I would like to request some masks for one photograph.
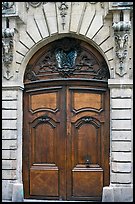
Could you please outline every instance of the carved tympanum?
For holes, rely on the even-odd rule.
[[[109,75],[108,69],[106,63],[98,52],[98,55],[93,54],[94,47],[89,49],[89,47],[85,42],[83,45],[82,41],[76,40],[72,38],[65,38],[56,41],[47,45],[46,48],[42,48],[41,54],[39,58],[35,60],[34,64],[29,63],[26,70],[25,76],[25,80],[29,80],[33,81],[43,79],[54,78],[67,77],[74,78],[72,77],[81,78],[91,78],[95,79],[104,80],[108,79]]]

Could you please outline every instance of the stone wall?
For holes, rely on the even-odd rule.
[[[12,199],[12,192],[13,184],[17,182],[21,182],[22,178],[22,172],[21,168],[22,156],[21,154],[22,150],[22,146],[21,148],[22,143],[21,138],[22,140],[22,129],[20,123],[22,123],[22,111],[19,103],[21,102],[22,104],[22,100],[21,96],[22,92],[18,87],[13,86],[11,87],[3,87],[2,96],[2,193],[3,199],[7,199],[8,200]]]
[[[110,177],[110,186],[103,190],[104,201],[106,201],[111,192],[112,197],[108,199],[115,201],[132,201],[133,167],[133,124],[133,120],[132,116],[133,110],[133,106],[132,81],[133,75],[132,71],[133,67],[133,31],[132,2],[124,2],[128,4],[116,4],[121,2],[34,2],[3,2],[2,29],[3,55],[2,78],[3,89],[2,96],[2,177],[3,191],[2,193],[3,199],[13,200],[14,185],[18,183],[22,183],[22,128],[23,106],[23,78],[26,66],[31,57],[43,46],[64,36],[69,36],[83,40],[93,45],[103,56],[107,62],[110,73],[110,78],[107,82],[110,89]],[[128,197],[124,197],[127,190]]]

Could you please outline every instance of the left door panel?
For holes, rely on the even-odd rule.
[[[25,192],[25,197],[36,197],[38,196],[49,199],[53,198],[58,199],[65,196],[65,161],[65,157],[62,155],[65,155],[65,135],[66,133],[65,126],[62,124],[65,123],[64,109],[64,105],[61,106],[60,104],[65,104],[65,97],[62,96],[65,94],[64,87],[60,86],[56,87],[52,87],[33,90],[27,90],[24,95],[25,104],[24,111],[24,142],[23,155],[24,161],[23,172],[23,176]]]

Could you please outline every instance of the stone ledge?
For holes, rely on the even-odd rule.
[[[127,88],[131,87],[132,89],[133,85],[133,80],[129,79],[108,79],[108,87],[111,88]]]

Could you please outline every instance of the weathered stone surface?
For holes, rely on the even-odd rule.
[[[22,55],[18,52],[16,54],[16,62],[21,64],[23,60],[24,56]]]
[[[16,51],[20,53],[25,56],[26,54],[29,50],[28,46],[26,44],[26,46],[20,42],[18,42],[16,46]]]
[[[5,129],[16,129],[17,127],[17,121],[15,120],[2,120],[2,128]]]
[[[124,163],[112,162],[111,168],[114,173],[117,172],[115,173],[120,172],[122,172],[120,173],[125,172],[130,173],[131,171],[131,163]]]
[[[11,129],[9,130],[2,130],[2,139],[16,139],[17,137],[17,130],[13,130]]]
[[[44,17],[43,12],[40,13],[42,14],[34,14],[34,17],[40,33],[42,37],[43,38],[50,36],[49,35],[46,21]]]
[[[114,88],[112,89],[111,90],[111,97],[122,97],[120,98],[131,97],[132,95],[132,90],[129,88],[125,89],[127,88]]]
[[[10,180],[2,180],[2,200],[10,200],[11,202],[12,196],[13,185]]]
[[[114,77],[116,78],[112,78],[108,79],[108,85],[111,89],[112,90],[118,88],[116,89],[122,90],[130,88],[130,90],[133,86],[133,80],[128,78],[122,78]]]
[[[122,187],[118,186],[120,187],[108,186],[110,187],[104,187],[103,190],[102,198],[102,202],[132,202],[133,200],[133,187]]]
[[[2,179],[6,180],[4,179],[8,180],[6,179],[11,180],[13,179],[13,180],[16,179],[17,179],[16,172],[16,170],[7,169],[9,170],[5,169],[7,170],[2,170]]]
[[[123,141],[125,142],[121,141],[117,141],[119,142],[113,141],[112,142],[112,151],[131,151],[131,142]]]
[[[111,182],[114,183],[119,183],[123,184],[121,183],[125,184],[123,183],[131,184],[132,179],[131,178],[131,173],[123,173],[125,174],[121,173],[111,173]]]
[[[130,130],[131,128],[131,122],[132,124],[131,120],[126,120],[122,119],[124,120],[112,120],[112,129],[119,129],[124,130],[122,129],[126,130]]]
[[[113,47],[112,40],[112,38],[110,37],[108,38],[102,42],[101,46],[100,44],[101,49],[105,52]]]
[[[16,90],[11,90],[13,91],[9,90],[3,90],[2,95],[2,100],[8,100],[13,99],[11,100],[16,99],[17,99],[18,95]]]
[[[89,4],[88,3],[84,14],[84,16],[82,22],[81,29],[80,30],[80,34],[85,35],[93,18],[95,14],[95,7]]]
[[[17,119],[17,111],[15,110],[2,110],[2,118],[5,119]]]
[[[13,186],[12,200],[12,202],[23,202],[23,184],[17,183],[16,182]]]
[[[2,109],[12,109],[16,110],[17,108],[17,101],[2,101]]]
[[[103,187],[102,201],[103,202],[114,202],[114,197],[113,188],[111,187]]]
[[[124,110],[119,109],[121,110],[112,110],[111,113],[111,118],[114,119],[124,119],[122,120],[127,119],[131,119],[131,109],[126,109],[128,110],[122,109]]]
[[[117,140],[117,141],[119,140],[128,141],[126,140],[131,141],[132,137],[131,139],[132,135],[132,132],[130,131],[112,131],[111,136],[112,134],[112,142],[113,140]]]
[[[131,108],[131,99],[112,99],[112,108],[122,108],[120,109],[124,108],[122,109],[127,108]]]
[[[16,164],[17,166],[17,161],[15,160],[3,160],[2,163],[2,169],[5,169],[3,170],[7,169],[11,170],[12,169],[16,169],[17,168]]]
[[[98,31],[103,25],[103,19],[101,14],[97,14],[96,16],[95,14],[95,17],[91,24],[91,25],[86,36],[90,38],[90,39],[97,33],[95,32],[99,32]]]
[[[81,22],[84,14],[85,12],[85,10],[84,10],[86,6],[86,2],[81,2],[77,3],[79,2],[75,2],[73,3],[72,4],[72,9],[71,16],[70,31],[75,32],[77,32],[80,26],[81,26]],[[78,14],[78,10],[80,11]]]
[[[9,159],[16,159],[17,155],[16,150],[2,150],[2,157],[3,161],[5,158],[6,160]]]
[[[37,27],[35,22],[33,16],[29,15],[28,17],[27,26],[27,33],[30,37],[31,39],[35,41],[35,43],[36,43],[42,39]],[[34,29],[34,33],[33,31]]]
[[[46,22],[48,25],[49,30],[49,34],[53,34],[58,32],[57,27],[57,22],[56,15],[55,4],[53,4],[50,2],[49,2],[45,5],[43,5],[44,12],[46,17]]]
[[[2,149],[16,149],[17,147],[17,140],[2,140]]]
[[[114,187],[113,189],[114,193],[114,202],[133,202],[133,187],[120,187],[122,188],[118,187]]]
[[[131,159],[132,153],[130,152],[113,152],[112,151],[111,156],[112,161],[124,161],[122,162],[126,161],[124,162],[130,161],[131,163]]]
[[[23,31],[20,31],[20,40],[22,43],[23,44],[27,46],[25,47],[31,48],[34,44],[34,43],[30,37],[28,35],[25,30],[21,30]],[[18,56],[16,52],[16,61],[20,62],[19,61],[21,62],[21,59],[20,59],[19,58],[19,53]],[[21,58],[21,55],[20,57]]]
[[[109,34],[110,28],[109,30],[109,25],[107,25],[105,24],[94,37],[93,39],[98,45],[102,43],[104,40],[105,38],[106,40],[109,36]],[[112,54],[111,59],[113,56]]]

